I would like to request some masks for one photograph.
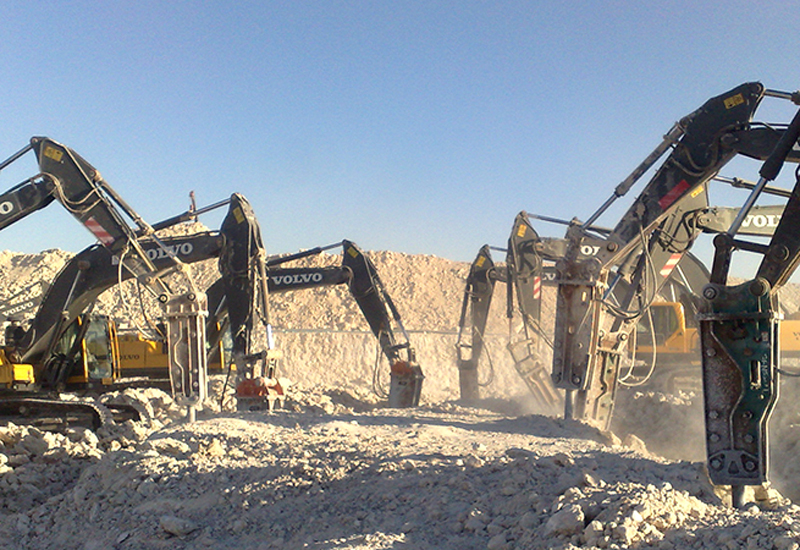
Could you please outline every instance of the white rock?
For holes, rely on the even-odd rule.
[[[225,444],[215,437],[208,445],[205,449],[205,454],[211,457],[223,457],[226,453],[226,449]]]
[[[159,452],[159,453],[172,456],[178,456],[190,454],[191,450],[188,444],[185,443],[172,438],[164,438],[162,439],[157,439],[150,441],[151,447]]]
[[[580,533],[584,527],[584,520],[585,516],[581,507],[576,504],[569,504],[549,518],[544,527],[544,533],[546,536],[561,535],[570,535]]]
[[[487,550],[504,550],[507,546],[507,537],[505,533],[499,533],[490,539],[487,545]]]
[[[197,525],[189,520],[168,515],[160,516],[159,523],[161,529],[170,534],[177,536],[184,536],[198,529]]]

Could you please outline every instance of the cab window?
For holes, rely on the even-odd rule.
[[[655,341],[656,345],[663,345],[679,328],[679,322],[674,307],[665,305],[661,306],[653,305],[649,311],[649,315],[652,316],[652,326],[655,331]],[[637,326],[637,333],[639,341],[642,345],[652,345],[652,338],[650,334],[651,321],[646,313],[640,320]]]

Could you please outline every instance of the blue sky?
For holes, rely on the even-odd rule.
[[[606,1],[563,2],[390,1],[118,2],[50,2],[4,1],[0,23],[0,56],[4,66],[0,99],[0,158],[6,158],[24,146],[32,135],[46,135],[71,147],[87,159],[146,220],[155,222],[185,210],[192,189],[203,206],[238,191],[249,198],[259,218],[268,252],[277,254],[351,238],[366,249],[428,254],[469,262],[483,243],[502,245],[520,209],[562,218],[587,218],[658,142],[675,121],[711,98],[745,81],[759,80],[769,88],[791,91],[800,87],[796,62],[800,44],[797,13],[788,2]],[[0,249],[30,252],[51,248],[77,251],[93,242],[92,236],[56,204],[0,232]],[[31,155],[0,174],[0,189],[7,189],[37,171]],[[757,163],[736,161],[724,174],[757,179]],[[640,185],[600,222],[610,226],[641,189]],[[778,103],[770,120],[788,122],[794,108]],[[719,204],[744,201],[742,194],[719,193]],[[222,213],[201,219],[212,228],[218,227]],[[542,234],[561,236],[561,227],[542,226]],[[792,185],[788,169],[779,184]]]

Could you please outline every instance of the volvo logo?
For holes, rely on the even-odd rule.
[[[777,227],[778,223],[781,219],[781,215],[765,214],[749,214],[742,223],[742,227],[745,228],[752,226],[756,228],[773,227]]]
[[[156,248],[146,249],[145,252],[150,260],[162,259],[169,258],[170,253],[174,256],[188,256],[193,250],[193,245],[188,242],[177,245],[174,245],[163,248],[160,247]]]
[[[313,283],[320,283],[323,279],[323,275],[320,273],[302,273],[300,274],[292,274],[271,276],[271,279],[275,285],[295,285]]]
[[[144,249],[149,260],[153,261],[155,260],[170,258],[170,253],[174,256],[188,256],[192,254],[194,247],[192,243],[188,242],[163,247],[156,247]],[[119,257],[115,255],[112,259],[112,265],[119,265]]]

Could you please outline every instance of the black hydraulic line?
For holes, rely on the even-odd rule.
[[[200,209],[189,210],[183,213],[156,223],[151,226],[154,231],[158,231],[186,221],[190,221],[196,218],[197,216],[219,208],[228,205],[232,200],[228,198]]]
[[[328,245],[314,248],[288,255],[269,259],[265,263],[266,267],[269,267],[311,256],[317,255],[325,251],[338,247],[343,246],[343,243],[339,242]]]
[[[0,164],[0,170],[2,170],[28,152],[34,147],[30,143],[13,155],[1,163]]]

